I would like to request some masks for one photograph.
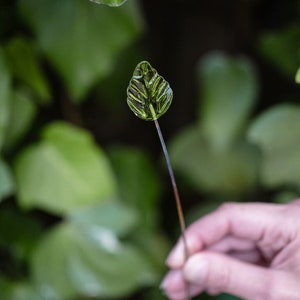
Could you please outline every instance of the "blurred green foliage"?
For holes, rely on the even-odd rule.
[[[299,43],[300,37],[300,30],[299,23],[291,25],[276,32],[266,32],[261,38],[259,42],[259,47],[262,54],[266,59],[274,64],[277,68],[280,71],[291,78],[294,78],[297,67],[300,63]]]
[[[116,7],[114,6],[119,6],[126,2],[126,0],[90,0],[90,1],[100,4],[105,4],[109,6]]]
[[[214,193],[241,193],[253,188],[256,182],[259,155],[257,149],[243,138],[242,131],[255,102],[257,93],[257,80],[253,66],[245,58],[232,59],[221,53],[212,53],[201,60],[197,69],[198,80],[202,86],[201,91],[199,113],[199,121],[181,132],[175,137],[170,146],[171,158],[174,162],[174,167],[186,176],[196,189],[203,190]]]
[[[15,168],[16,181],[18,188],[17,192],[20,205],[29,208],[38,207],[54,213],[58,215],[68,213],[87,205],[91,205],[96,202],[101,202],[114,197],[116,193],[116,187],[113,175],[104,153],[93,142],[90,136],[87,132],[63,123],[53,123],[42,131],[43,138],[41,142],[25,149],[16,159]]]
[[[295,79],[296,83],[300,84],[300,68],[299,68],[296,74],[296,75]]]
[[[10,12],[23,29],[13,30],[8,25],[1,27],[0,66],[0,298],[4,300],[65,300],[118,298],[123,299],[165,299],[157,287],[165,271],[164,263],[172,237],[167,237],[161,224],[171,222],[171,208],[162,216],[160,199],[169,191],[151,153],[137,147],[123,145],[117,142],[106,145],[84,123],[77,111],[78,106],[82,109],[101,92],[99,107],[112,113],[112,121],[105,126],[104,131],[109,133],[114,122],[122,124],[122,102],[126,106],[126,87],[121,80],[128,81],[142,49],[136,44],[145,32],[145,21],[138,1],[40,0],[15,0]],[[267,201],[286,202],[299,194],[300,162],[300,105],[295,101],[274,105],[270,108],[256,109],[260,95],[261,81],[256,63],[243,55],[231,56],[223,52],[213,52],[203,55],[194,67],[198,98],[197,119],[172,137],[169,144],[171,159],[182,183],[185,196],[194,193],[202,201],[194,205],[186,216],[190,222],[213,209],[226,200],[253,200],[253,196],[271,194]],[[299,24],[292,23],[279,30],[264,32],[257,41],[256,56],[273,66],[292,86],[294,77],[299,84],[300,47]],[[237,298],[224,294],[215,298],[227,300]],[[198,299],[212,299],[205,294]],[[285,101],[294,98],[287,93]]]
[[[51,72],[61,80],[72,102],[84,101],[91,87],[105,78],[114,70],[118,57],[142,32],[144,27],[137,3],[132,1],[118,9],[95,5],[88,1],[19,1],[16,8],[32,34],[16,34],[2,46],[0,53],[0,141],[2,152],[0,163],[0,199],[7,203],[0,212],[1,221],[0,247],[8,253],[7,269],[0,272],[0,299],[69,299],[103,297],[114,298],[133,293],[137,289],[144,286],[157,286],[162,275],[164,258],[166,254],[167,244],[166,238],[159,232],[157,210],[161,189],[158,174],[151,164],[149,156],[134,148],[116,148],[111,151],[111,159],[96,143],[90,132],[64,121],[43,122],[43,129],[34,130],[39,111],[50,106],[54,95],[50,79],[45,71],[45,61],[50,66]],[[28,134],[34,134],[34,142],[28,142]],[[16,198],[16,207],[7,204]],[[151,192],[144,198],[144,191],[150,188]]]

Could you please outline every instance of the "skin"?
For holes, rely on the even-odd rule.
[[[282,205],[276,204],[250,203],[239,204],[235,203],[228,203],[223,205],[215,211],[198,220],[187,228],[186,235],[189,253],[189,258],[185,262],[184,255],[184,249],[182,239],[180,239],[167,258],[167,264],[170,269],[161,285],[169,299],[176,300],[186,300],[187,288],[192,296],[206,292],[212,295],[216,295],[223,292],[237,296],[243,299],[260,300],[300,300],[300,199],[287,204]]]

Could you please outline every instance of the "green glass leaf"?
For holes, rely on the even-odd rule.
[[[19,202],[22,206],[27,208],[38,207],[57,214],[65,214],[88,205],[108,201],[115,196],[116,190],[115,179],[107,158],[105,154],[94,142],[89,132],[66,123],[60,122],[49,124],[42,132],[43,138],[39,143],[31,146],[23,151],[17,159],[15,165],[15,171],[18,190],[18,198]]]
[[[109,6],[114,7],[120,6],[126,2],[128,0],[89,0],[92,2],[99,4],[104,4]]]
[[[135,115],[144,120],[156,120],[167,111],[171,104],[173,96],[173,92],[168,82],[161,76],[157,72],[147,61],[141,61],[136,67],[134,71],[133,76],[131,80],[127,89],[127,101],[129,108],[133,111]]]
[[[272,188],[287,185],[295,185],[300,186],[300,138],[299,134],[300,130],[300,106],[289,104],[281,104],[273,107],[259,116],[254,121],[251,125],[248,134],[249,139],[260,147],[263,157],[261,169],[261,178],[263,183],[267,186]]]

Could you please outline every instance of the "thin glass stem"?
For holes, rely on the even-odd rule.
[[[163,151],[167,165],[168,170],[170,177],[176,203],[177,211],[180,225],[183,243],[184,244],[185,260],[187,260],[189,255],[188,251],[187,242],[185,234],[186,226],[182,207],[178,189],[177,186],[173,170],[170,160],[166,145],[160,128],[159,123],[157,119],[154,120],[154,121],[160,141]],[[191,299],[190,298],[189,287],[187,285],[187,300]]]

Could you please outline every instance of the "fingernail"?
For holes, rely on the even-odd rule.
[[[198,284],[202,284],[206,280],[209,266],[208,260],[203,258],[200,256],[194,256],[196,257],[191,257],[188,261],[184,269],[184,274],[186,279],[191,282]]]
[[[170,283],[170,276],[169,274],[171,273],[168,273],[164,278],[161,284],[160,285],[160,289],[164,291],[169,287]]]
[[[160,286],[162,289],[169,290],[180,290],[184,284],[184,280],[182,272],[182,270],[177,269],[179,270],[172,270],[167,273],[164,278]]]
[[[184,256],[184,251],[183,244],[181,243],[178,245],[171,251],[166,260],[166,264],[170,267],[174,268],[178,268],[181,267],[184,262],[185,257]]]

